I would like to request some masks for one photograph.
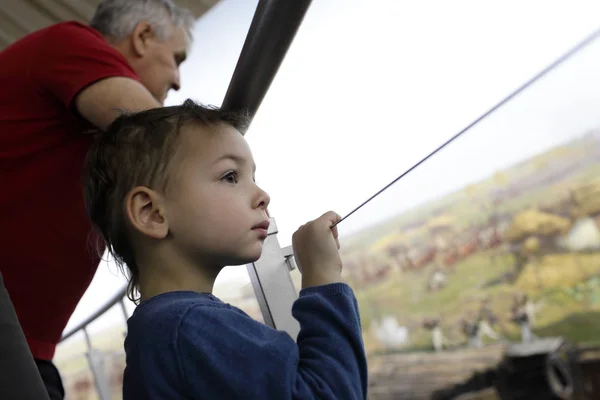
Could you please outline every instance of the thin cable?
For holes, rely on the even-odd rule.
[[[497,110],[551,71],[578,52],[595,40],[600,36],[600,28],[590,35],[550,64],[540,72],[533,77],[498,103],[444,143],[424,158],[418,162],[369,198],[353,210],[332,226],[333,227],[337,225],[346,219],[398,181],[442,149],[455,140],[484,119]]]

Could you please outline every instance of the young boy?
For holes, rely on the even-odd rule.
[[[123,390],[124,400],[151,399],[344,399],[366,399],[367,369],[357,304],[351,288],[340,281],[342,264],[338,250],[337,230],[331,227],[340,217],[330,212],[300,228],[293,236],[294,251],[302,272],[302,290],[291,311],[302,327],[296,343],[289,335],[256,322],[241,310],[222,302],[211,294],[215,279],[223,266],[248,264],[260,258],[269,223],[267,212],[270,197],[254,183],[255,166],[251,152],[242,134],[246,121],[243,117],[198,105],[188,100],[181,106],[154,109],[119,118],[99,138],[87,157],[85,168],[85,202],[91,219],[118,263],[128,267],[130,279],[129,294],[131,298],[139,291],[141,301],[128,322],[128,334],[125,341],[126,361]]]

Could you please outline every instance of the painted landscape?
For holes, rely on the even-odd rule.
[[[575,345],[598,343],[600,336],[600,130],[595,130],[519,163],[497,171],[487,178],[410,210],[371,228],[346,238],[342,242],[345,277],[355,290],[359,303],[370,370],[370,399],[405,399],[430,398],[435,391],[466,381],[474,374],[482,374],[499,363],[508,343],[532,343],[539,339],[560,337]],[[492,395],[472,398],[501,398]]]
[[[568,143],[495,173],[487,179],[404,213],[376,227],[345,239],[343,243],[346,279],[355,288],[361,309],[366,343],[371,351],[399,348],[417,350],[432,348],[432,329],[441,326],[448,349],[468,342],[469,327],[484,319],[497,335],[508,340],[520,340],[518,317],[519,308],[527,308],[535,336],[562,336],[574,342],[590,341],[600,337],[600,130],[590,132]]]

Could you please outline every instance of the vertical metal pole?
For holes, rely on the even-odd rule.
[[[229,86],[222,104],[222,108],[229,111],[248,110],[252,119],[258,109],[272,82],[294,38],[311,3],[311,0],[260,0],[256,10]]]
[[[111,394],[110,382],[107,377],[106,374],[104,362],[104,355],[99,351],[93,348],[89,334],[86,326],[83,329],[88,350],[86,354],[88,361],[94,380],[99,400],[111,400],[112,395]]]
[[[86,343],[88,351],[92,349],[92,346],[91,339],[87,330],[87,327],[84,327],[83,330]]]
[[[291,309],[294,302],[297,298],[297,294],[291,278],[289,274],[289,270],[282,250],[277,239],[277,227],[275,221],[272,217],[268,236],[263,246],[263,252],[261,258],[253,264],[248,264],[247,268],[265,323],[273,328],[286,331],[295,341],[300,329],[299,323],[292,316]]]

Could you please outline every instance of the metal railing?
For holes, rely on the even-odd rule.
[[[83,321],[62,335],[61,339],[61,343],[66,340],[81,330],[87,335],[86,327],[89,325],[118,303],[120,302],[124,317],[126,322],[128,315],[124,303],[124,299],[126,295],[127,285],[122,288],[102,306]]]
[[[87,327],[111,309],[119,302],[124,318],[126,327],[128,316],[124,301],[126,295],[127,285],[121,289],[103,305],[83,321],[73,328],[63,334],[60,341],[61,343],[72,337],[78,332],[83,331],[87,350],[85,354],[88,361],[89,367],[93,377],[95,386],[100,400],[109,400],[111,397],[111,386],[109,378],[106,373],[105,363],[106,355],[93,347],[90,335]]]

